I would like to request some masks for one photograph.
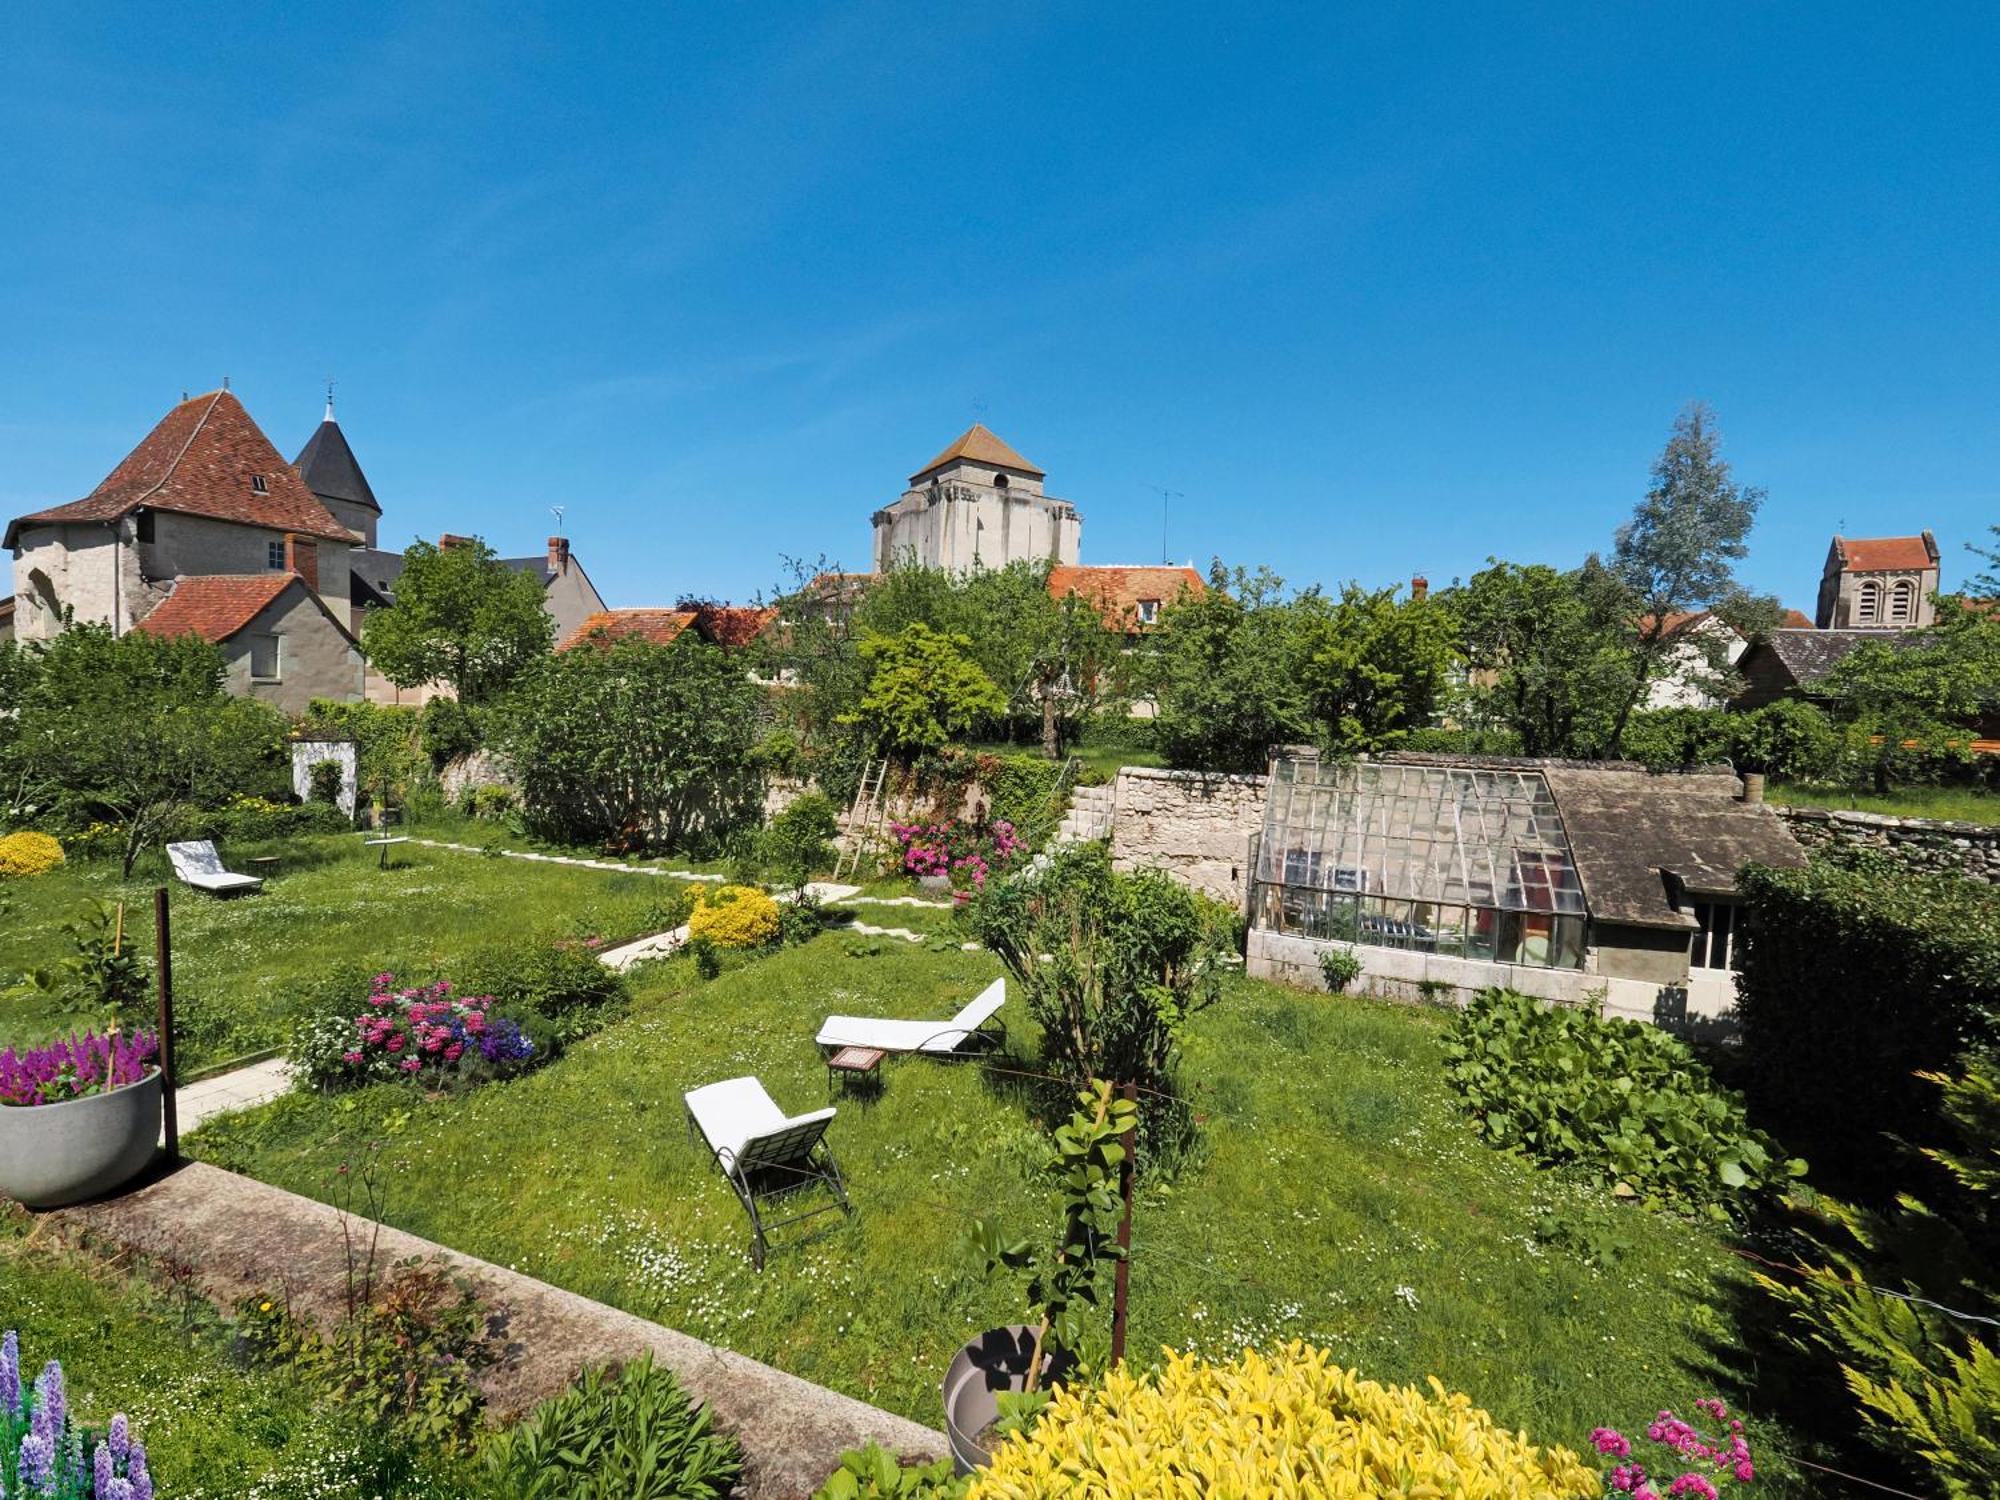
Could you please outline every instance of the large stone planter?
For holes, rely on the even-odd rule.
[[[991,1330],[961,1348],[947,1369],[942,1388],[947,1437],[958,1473],[964,1475],[989,1464],[990,1454],[980,1439],[998,1415],[998,1394],[1023,1391],[1033,1354],[1036,1328],[1025,1324]],[[1043,1349],[1043,1374],[1039,1386],[1044,1388],[1056,1382],[1074,1365],[1063,1353]]]
[[[107,1093],[42,1106],[0,1106],[0,1195],[37,1209],[64,1206],[107,1194],[129,1181],[151,1162],[162,1130],[162,1076],[156,1068],[146,1078]]]

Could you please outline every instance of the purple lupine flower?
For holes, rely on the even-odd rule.
[[[146,1450],[142,1442],[134,1440],[131,1444],[127,1468],[127,1477],[130,1487],[130,1500],[154,1500],[154,1486],[148,1470]]]
[[[95,1446],[93,1458],[93,1494],[98,1497],[108,1496],[115,1473],[112,1449],[107,1443],[101,1442]]]
[[[55,1479],[55,1455],[53,1445],[40,1431],[32,1428],[22,1440],[19,1449],[17,1474],[23,1499],[34,1494],[53,1495]]]
[[[107,1445],[114,1460],[122,1462],[127,1458],[131,1445],[131,1439],[128,1419],[124,1413],[116,1413],[112,1419],[107,1434]]]
[[[0,1415],[11,1419],[19,1417],[21,1409],[21,1384],[20,1380],[18,1334],[13,1330],[8,1330],[0,1341]]]
[[[51,1359],[36,1380],[33,1388],[35,1408],[31,1421],[33,1428],[48,1437],[51,1458],[56,1457],[56,1448],[67,1424],[67,1409],[64,1377],[60,1364]]]

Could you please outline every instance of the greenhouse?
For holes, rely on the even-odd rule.
[[[1256,926],[1280,933],[1533,967],[1581,969],[1585,962],[1587,913],[1579,876],[1555,799],[1539,770],[1389,762],[1327,763],[1304,756],[1282,758],[1275,764],[1255,868],[1251,908]]]

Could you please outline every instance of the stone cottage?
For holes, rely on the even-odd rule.
[[[296,572],[240,575],[204,575],[182,579],[171,594],[133,629],[170,639],[191,633],[221,648],[227,668],[226,686],[233,693],[266,701],[292,715],[303,714],[313,699],[358,700],[363,692],[363,665],[359,642]]]

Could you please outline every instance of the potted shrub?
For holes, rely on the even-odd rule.
[[[1125,1152],[1121,1137],[1136,1124],[1136,1104],[1113,1098],[1109,1082],[1097,1081],[1077,1096],[1082,1107],[1056,1132],[1048,1173],[1063,1195],[1063,1217],[1055,1244],[1036,1247],[1027,1238],[1010,1238],[984,1219],[975,1224],[974,1239],[985,1255],[989,1275],[1007,1270],[1024,1276],[1031,1322],[988,1331],[962,1347],[948,1368],[942,1388],[948,1440],[961,1473],[986,1465],[992,1431],[1007,1405],[1010,1417],[1032,1416],[1038,1402],[1003,1401],[1003,1396],[1041,1397],[1074,1366],[1083,1306],[1096,1304],[1099,1268],[1125,1254],[1113,1237],[1120,1207],[1119,1176]]]
[[[150,1033],[115,1033],[87,1033],[23,1052],[0,1050],[0,1193],[32,1208],[50,1208],[78,1202],[115,1190],[140,1172],[151,1160],[162,1129],[162,1078],[156,1065],[157,1039]]]

